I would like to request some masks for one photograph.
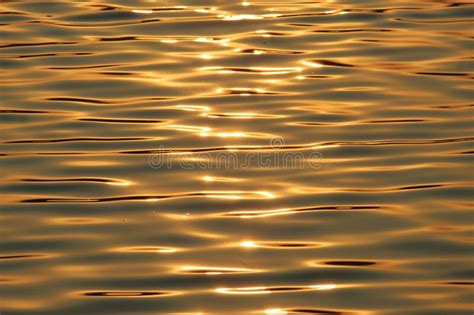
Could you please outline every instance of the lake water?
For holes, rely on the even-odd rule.
[[[1,71],[0,216],[0,310],[2,314],[214,314],[350,314],[354,315],[397,314],[473,314],[473,258],[472,171],[472,47],[474,5],[446,0],[402,1],[280,1],[163,1],[155,0],[27,1],[3,0],[1,4]]]

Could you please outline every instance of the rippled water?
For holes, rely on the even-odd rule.
[[[443,0],[405,1],[191,1],[118,0],[74,1],[1,1],[1,161],[0,268],[1,314],[445,314],[472,314],[472,199],[470,161],[472,153],[472,26],[473,6],[468,3]]]

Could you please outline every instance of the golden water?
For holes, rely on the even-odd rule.
[[[468,164],[472,152],[471,63],[473,5],[448,0],[392,1],[250,1],[171,0],[5,1],[1,2],[1,129],[0,308],[2,314],[445,314],[472,314],[472,175]]]

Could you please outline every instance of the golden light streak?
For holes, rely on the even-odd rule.
[[[322,285],[313,285],[309,286],[309,288],[319,290],[331,290],[336,288],[337,286],[334,284],[324,284]]]
[[[260,286],[258,287],[252,287],[230,288],[218,288],[214,290],[218,293],[224,294],[247,295],[252,294],[254,295],[276,293],[286,292],[287,290],[283,290],[279,287],[272,287]],[[321,285],[297,286],[292,286],[288,288],[288,291],[292,291],[296,290],[300,291],[323,290],[331,290],[336,288],[337,286],[333,284],[323,284]]]
[[[234,178],[220,177],[208,176],[204,176],[201,178],[203,181],[210,182],[234,182],[242,180],[240,179]]]
[[[243,241],[239,244],[243,247],[251,248],[256,247],[257,247],[257,246],[254,241]]]
[[[248,294],[270,294],[271,292],[265,287],[245,287],[243,288],[217,288],[215,291],[219,293],[226,294],[243,294],[241,295]]]
[[[145,14],[149,14],[153,13],[153,10],[135,9],[137,10],[132,10],[133,13]]]
[[[208,54],[202,54],[198,56],[202,59],[209,60],[216,58],[212,55]]]
[[[278,314],[280,315],[284,315],[288,314],[288,312],[279,308],[275,308],[273,309],[268,309],[264,310],[265,315],[266,314],[270,314],[274,315]]]
[[[244,14],[240,15],[219,15],[218,17],[224,20],[225,21],[230,21],[249,20],[255,20],[264,19],[264,16],[259,15],[247,14]]]
[[[124,180],[115,180],[112,182],[106,182],[104,183],[108,185],[123,186],[128,186],[132,185],[132,182]]]
[[[185,111],[208,111],[211,109],[207,106],[191,105],[176,105],[175,107]]]
[[[192,273],[210,275],[218,275],[232,273],[243,273],[256,272],[255,270],[244,268],[239,268],[219,267],[197,266],[184,266],[179,269],[179,271],[187,273]]]
[[[315,68],[319,68],[323,67],[323,65],[315,62],[305,61],[301,61],[301,63],[309,67]]]

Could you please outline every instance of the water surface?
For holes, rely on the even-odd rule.
[[[87,1],[6,1],[1,1],[1,91],[0,190],[2,194],[0,220],[0,311],[4,314],[412,314],[472,314],[472,175],[470,162],[472,153],[472,3],[439,0],[409,1],[204,1],[105,0]]]

